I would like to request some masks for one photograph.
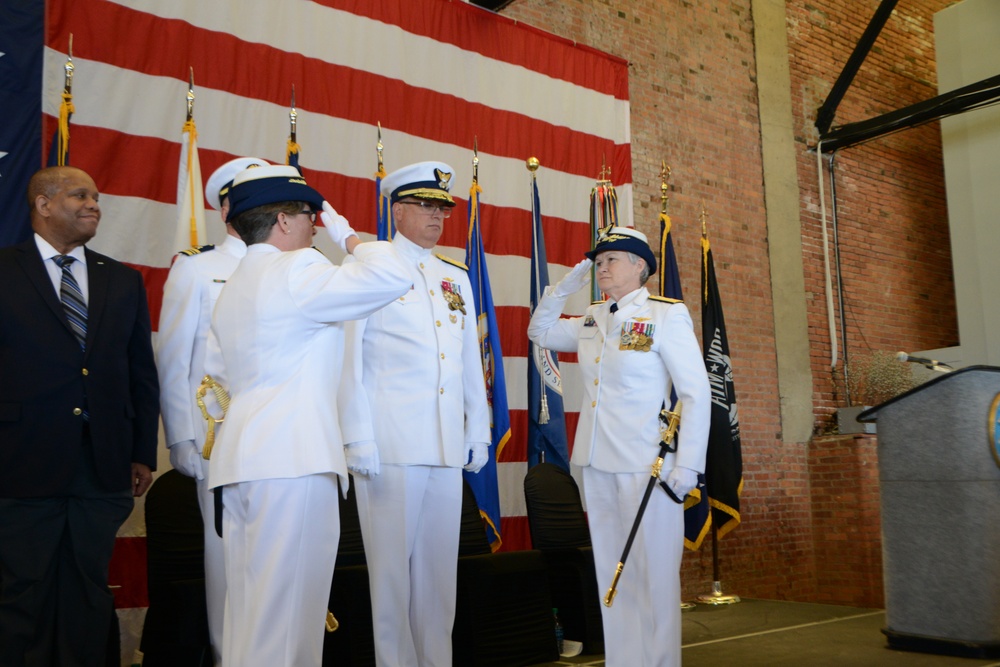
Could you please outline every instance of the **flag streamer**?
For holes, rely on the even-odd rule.
[[[617,194],[613,185],[610,180],[610,168],[602,164],[600,176],[590,193],[590,214],[591,248],[596,246],[597,240],[602,231],[619,225],[618,220]],[[596,281],[596,266],[591,271],[591,301],[596,302],[604,299]]]

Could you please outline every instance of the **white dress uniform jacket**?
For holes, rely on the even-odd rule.
[[[590,305],[583,317],[559,319],[564,300],[545,295],[533,314],[528,332],[534,343],[558,351],[577,352],[584,394],[571,462],[582,467],[599,590],[606,590],[649,480],[650,467],[659,452],[659,413],[664,403],[669,404],[672,384],[682,405],[677,453],[665,457],[664,472],[678,465],[698,471],[704,470],[710,414],[710,386],[688,311],[685,305],[651,297],[643,287],[619,299],[617,312],[611,313],[611,303]],[[613,608],[602,607],[606,658],[608,666],[679,667],[681,659],[680,583],[678,575],[683,549],[683,508],[654,488],[635,539]]]
[[[242,240],[227,234],[225,241],[212,250],[190,255],[183,253],[177,254],[165,284],[157,338],[157,364],[160,383],[161,409],[167,446],[192,439],[201,452],[206,432],[206,423],[196,403],[195,394],[205,374],[206,345],[213,309],[223,287],[248,249]]]
[[[665,457],[663,470],[668,471],[678,465],[704,473],[710,415],[710,390],[702,356],[686,306],[652,297],[644,287],[621,298],[617,313],[610,313],[610,303],[604,302],[591,305],[583,317],[564,319],[559,317],[565,301],[546,294],[535,310],[528,329],[529,338],[538,345],[556,351],[577,353],[584,392],[571,462],[611,473],[648,471],[658,453],[660,439],[658,415],[664,403],[669,407],[671,383],[682,405],[681,428],[677,439],[678,451]],[[642,332],[652,340],[647,352],[622,343],[623,332],[633,335]]]
[[[157,363],[160,385],[161,410],[167,446],[193,440],[199,452],[203,450],[207,426],[197,405],[195,394],[205,374],[207,340],[214,306],[224,285],[246,253],[246,245],[241,239],[227,234],[224,242],[213,249],[184,251],[176,256],[164,287],[156,345]],[[206,590],[210,635],[216,663],[221,662],[222,633],[226,586],[221,540],[215,530],[213,496],[205,479],[197,481],[198,498],[204,523]]]
[[[465,269],[442,259],[398,234],[391,243],[408,269],[413,288],[365,320],[351,324],[347,363],[356,386],[364,386],[364,397],[359,391],[341,393],[342,424],[346,443],[376,440],[381,464],[460,467],[466,464],[469,443],[490,443],[490,419],[480,353],[472,288]],[[446,292],[458,290],[466,312],[450,309]]]
[[[358,261],[338,268],[313,248],[284,252],[266,243],[253,245],[221,293],[212,322],[213,335],[217,337],[224,364],[223,383],[231,393],[231,404],[213,451],[208,472],[211,488],[246,481],[295,477],[334,472],[348,482],[336,401],[344,354],[343,321],[366,317],[410,290],[411,280],[386,242],[359,244],[353,254]]]

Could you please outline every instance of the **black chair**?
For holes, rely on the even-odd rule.
[[[456,619],[453,631],[453,663],[465,667],[516,667],[557,660],[554,629],[544,561],[539,551],[492,553],[475,497],[468,484],[464,484],[459,547]],[[330,608],[341,624],[337,631],[325,635],[323,666],[373,667],[375,663],[369,582],[353,483],[347,497],[340,502],[341,538],[330,598]]]
[[[493,553],[487,539],[485,526],[473,493],[468,484],[464,482],[462,517],[459,552],[456,618],[453,633],[453,663],[465,667],[516,667],[558,660],[554,631],[554,622],[545,563],[541,553],[537,550]]]
[[[145,619],[140,646],[146,667],[211,667],[213,659],[209,636],[205,587],[203,523],[199,507],[195,480],[171,469],[157,478],[146,494],[145,515],[147,534],[147,576],[149,605]]]
[[[568,472],[555,464],[541,462],[529,469],[523,481],[530,535],[534,548],[541,550],[545,558],[553,604],[558,610],[565,638],[582,642],[585,654],[601,654],[604,650],[600,592],[597,585],[595,566],[588,525],[577,484]]]

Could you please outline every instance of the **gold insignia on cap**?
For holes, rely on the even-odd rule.
[[[435,168],[435,177],[437,178],[439,187],[442,189],[447,191],[450,190],[450,181],[452,177],[451,173],[442,171],[441,169]]]
[[[599,229],[596,244],[599,244],[607,242],[612,239],[609,238],[610,232],[614,225],[609,225]]]

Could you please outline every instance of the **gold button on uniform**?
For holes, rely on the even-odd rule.
[[[439,390],[439,393],[443,395],[444,391],[443,387],[442,389],[441,387]]]
[[[421,269],[425,268],[423,263],[421,262],[419,265],[419,266]]]
[[[592,405],[591,403],[592,408],[595,407],[596,407],[596,401],[592,401]]]
[[[595,358],[595,363],[600,363],[601,357],[599,356]]]
[[[73,410],[73,414],[77,416],[81,415],[83,411],[79,408],[74,408]]]
[[[87,368],[83,368],[82,370],[82,374],[83,376],[87,376],[89,375],[89,371]]]
[[[445,358],[445,354],[443,353],[442,354],[441,352],[440,357],[443,361]]]
[[[439,320],[436,321],[436,326],[439,327],[441,327],[441,321]]]
[[[594,384],[596,387],[599,383],[599,381],[596,377],[594,380]]]
[[[429,290],[430,295],[435,295],[435,293],[433,289]]]

